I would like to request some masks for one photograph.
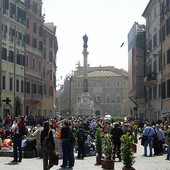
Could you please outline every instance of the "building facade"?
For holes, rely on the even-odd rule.
[[[52,24],[44,24],[44,18],[42,15],[42,0],[2,0],[0,6],[2,10],[0,14],[1,17],[2,33],[0,38],[1,54],[0,60],[1,70],[0,78],[1,76],[1,86],[0,91],[1,99],[0,116],[4,117],[9,114],[13,117],[15,117],[19,115],[28,116],[30,115],[37,116],[43,115],[43,110],[48,110],[47,114],[54,112],[55,102],[54,103],[55,96],[55,86],[56,60],[56,55],[58,47],[57,42],[55,35],[56,31],[56,27]],[[50,78],[50,84],[47,85],[48,91],[47,95],[45,95],[43,90],[45,81],[49,81],[49,76],[43,79],[43,75],[47,75],[47,71],[51,70]],[[47,108],[43,105],[45,98],[48,96],[50,103],[53,103]],[[43,70],[43,65],[45,65],[48,70]],[[44,48],[46,48],[47,53],[44,54]],[[43,40],[45,34],[46,36],[46,41]],[[47,56],[43,59],[43,55]]]
[[[115,68],[112,66],[108,66],[106,67],[88,67],[88,73],[87,75],[89,84],[88,87],[88,92],[94,104],[95,111],[95,115],[103,117],[108,114],[115,116],[121,117],[125,116],[129,114],[127,107],[122,101],[126,98],[127,98],[127,93],[128,87],[127,89],[128,81],[128,75],[126,71],[119,69]],[[79,66],[77,68],[72,75],[66,77],[65,82],[62,88],[62,92],[60,89],[60,97],[59,102],[60,108],[59,112],[70,115],[76,115],[76,108],[79,103],[81,99],[81,96],[83,92],[83,67]]]
[[[147,48],[146,61],[145,60],[146,67],[145,69],[146,75],[144,79],[144,83],[146,87],[147,114],[147,118],[152,121],[153,120],[157,120],[165,114],[165,118],[168,112],[170,112],[170,76],[169,78],[170,72],[170,37],[169,39],[170,31],[170,0],[151,0],[148,4],[143,14],[146,20],[146,44]]]

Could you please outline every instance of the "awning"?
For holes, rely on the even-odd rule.
[[[168,112],[164,113],[164,114],[159,117],[161,118],[170,117],[170,112]]]
[[[136,108],[137,106],[131,99],[127,98],[123,100],[122,103],[123,103],[129,108]]]

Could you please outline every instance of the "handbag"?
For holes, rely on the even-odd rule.
[[[143,135],[141,138],[141,145],[144,146],[147,139],[147,136],[150,132],[152,130],[150,129],[148,133],[147,134],[147,135]]]
[[[143,135],[141,139],[141,144],[143,147],[147,139],[147,136]]]
[[[57,151],[55,151],[51,153],[49,157],[49,164],[54,165],[58,165],[59,159],[59,155],[55,152]]]
[[[72,143],[76,143],[76,138],[72,133],[70,136],[70,142]]]
[[[70,142],[72,143],[76,143],[76,137],[75,136],[71,131],[70,129],[69,138]]]

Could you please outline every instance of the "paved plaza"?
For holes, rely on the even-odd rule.
[[[135,163],[133,167],[137,170],[170,170],[170,161],[166,160],[165,161],[166,156],[165,154],[161,156],[145,157],[141,156],[143,155],[143,148],[139,143],[137,147],[137,153],[134,155],[136,156]],[[9,163],[12,159],[12,157],[2,157],[1,155],[0,160],[0,170],[43,170],[42,161],[42,159],[38,158],[23,158],[23,159],[22,163],[15,164],[11,164]],[[92,157],[85,157],[85,159],[83,160],[75,160],[75,165],[73,169],[76,170],[102,170],[101,166],[100,165],[96,166],[95,163],[95,156],[90,156]],[[121,170],[123,165],[123,163],[121,162],[115,162],[115,170]],[[62,170],[64,169],[59,167],[62,163],[61,159],[60,161],[59,159],[59,165],[53,167],[51,170]],[[65,168],[68,169],[70,168]]]

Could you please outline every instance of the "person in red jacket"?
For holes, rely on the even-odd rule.
[[[6,119],[5,120],[5,128],[8,129],[10,128],[12,124],[12,120],[10,115],[7,115]]]

